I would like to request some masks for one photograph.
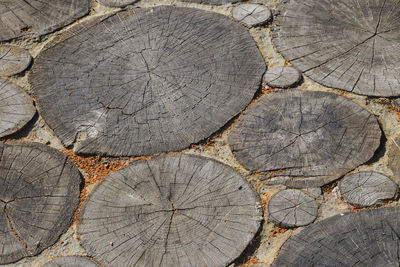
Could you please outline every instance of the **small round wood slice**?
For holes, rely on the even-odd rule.
[[[370,113],[346,98],[332,93],[291,90],[287,90],[266,95],[248,109],[234,126],[229,135],[228,141],[238,160],[248,169],[256,172],[277,171],[269,181],[271,183],[285,184],[291,187],[318,187],[335,180],[370,159],[380,144],[381,131],[377,119]]]
[[[327,0],[294,0],[288,2],[280,16],[275,20],[276,24],[272,37],[276,47],[285,58],[310,78],[326,86],[345,90],[364,95],[377,96],[396,96],[400,95],[400,26],[400,2],[396,0],[379,0],[359,1],[339,0],[335,1]]]
[[[387,209],[369,210],[365,210],[355,213],[340,214],[320,222],[313,224],[297,234],[288,239],[281,249],[279,255],[272,266],[275,267],[285,266],[289,267],[336,266],[374,266],[397,267],[399,263],[398,254],[398,249],[400,245],[400,210],[397,208],[385,208]]]
[[[218,5],[220,5],[234,3],[245,1],[246,0],[181,0],[179,1],[185,2],[189,2],[201,4]]]
[[[42,266],[43,267],[99,267],[99,265],[92,261],[88,259],[83,257],[74,256],[70,256],[68,257],[61,257],[51,261]]]
[[[66,231],[72,220],[73,214],[79,203],[79,190],[81,179],[79,171],[66,156],[55,150],[44,145],[36,143],[8,143],[2,145],[2,151],[0,163],[0,264],[4,264],[14,262],[24,257],[36,255],[56,242],[61,234]]]
[[[244,108],[252,99],[260,84],[265,67],[265,63],[253,40],[245,28],[223,15],[198,9],[161,6],[150,10],[146,9],[136,10],[134,15],[132,10],[119,13],[99,22],[51,47],[41,54],[35,61],[30,79],[34,93],[44,119],[66,146],[72,145],[77,135],[85,137],[74,147],[77,153],[105,154],[114,156],[133,155],[149,155],[155,153],[180,150],[206,138],[219,129]]]
[[[299,190],[293,189],[289,189],[287,190],[281,191],[273,196],[268,203],[268,212],[271,220],[277,225],[283,228],[287,228],[303,226],[307,225],[311,223],[316,219],[318,211],[318,205],[314,198],[311,197]]]
[[[22,72],[30,65],[32,58],[28,51],[24,49],[15,46],[7,45],[0,45],[0,76],[11,76]]]
[[[232,168],[214,160],[203,157],[190,155],[171,155],[157,157],[147,161],[139,161],[119,171],[109,175],[95,190],[85,203],[79,219],[78,230],[83,245],[91,256],[108,266],[225,266],[239,256],[254,236],[260,225],[262,212],[258,207],[259,197],[245,180]]]
[[[243,4],[233,8],[232,13],[233,18],[248,27],[251,27],[264,24],[271,19],[272,15],[271,11],[266,7],[261,5],[253,4]]]
[[[8,40],[28,34],[42,35],[53,31],[66,25],[83,16],[89,12],[89,0],[6,0],[2,0],[0,3],[0,41]]]
[[[268,85],[275,88],[287,88],[292,86],[297,83],[301,80],[301,73],[296,69],[292,67],[280,67],[276,68],[270,69],[264,74],[263,78],[264,82]]]
[[[138,1],[139,0],[97,0],[102,4],[111,7],[122,7],[126,6],[130,4],[132,4]]]
[[[397,184],[393,182],[390,178],[382,174],[373,172],[358,172],[347,176],[339,182],[339,189],[341,194],[346,201],[353,205],[360,207],[377,206],[382,205],[382,200],[386,200],[394,198],[397,192],[398,188]]]
[[[0,137],[4,137],[17,131],[27,124],[32,118],[36,112],[35,108],[33,105],[31,97],[20,87],[6,80],[0,78]]]

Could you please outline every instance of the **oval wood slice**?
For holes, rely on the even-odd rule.
[[[24,49],[15,46],[7,45],[0,45],[0,76],[11,76],[22,72],[30,65],[32,58],[28,51]]]
[[[390,178],[382,174],[373,172],[359,172],[348,175],[340,181],[339,185],[339,189],[342,196],[347,201],[351,204],[359,207],[378,206],[383,204],[381,200],[386,200],[393,199],[397,192],[398,188],[397,184],[393,182]]]
[[[322,266],[384,266],[391,267],[398,266],[399,262],[398,255],[398,248],[400,244],[400,210],[397,208],[385,208],[387,209],[369,210],[365,210],[355,213],[340,214],[307,227],[304,230],[288,239],[282,247],[279,255],[272,266],[275,267],[286,266],[290,267],[295,266],[301,267]]]
[[[102,4],[111,7],[123,7],[134,3],[138,1],[139,0],[97,0]]]
[[[29,34],[42,35],[53,31],[64,26],[85,15],[89,12],[89,0],[5,0],[0,1],[0,42]]]
[[[77,153],[86,153],[106,154],[115,156],[130,155],[147,155],[162,152],[180,150],[211,135],[238,113],[250,102],[260,84],[265,67],[265,63],[254,42],[245,28],[222,15],[196,9],[161,6],[153,9],[131,10],[119,13],[99,22],[43,52],[35,61],[30,79],[34,93],[43,117],[56,134],[67,146],[72,144],[77,136],[84,136],[75,147]]]
[[[66,231],[72,220],[73,214],[79,203],[79,189],[81,178],[79,171],[66,156],[55,150],[44,145],[36,143],[8,143],[2,145],[2,153],[0,161],[0,264],[4,264],[14,262],[24,257],[36,255],[56,242],[61,234]]]
[[[371,0],[367,1],[343,0],[332,1],[328,0],[307,0],[297,1],[293,0],[288,2],[280,16],[276,20],[276,31],[273,31],[273,41],[281,54],[297,68],[310,78],[326,86],[345,90],[364,95],[377,96],[398,96],[400,92],[400,34],[400,3],[396,0]]]
[[[0,137],[4,137],[17,131],[27,124],[32,118],[36,112],[35,108],[33,105],[31,97],[20,87],[6,80],[0,78]]]
[[[42,266],[43,267],[99,267],[99,265],[92,261],[88,259],[83,257],[74,256],[70,256],[68,257],[61,257],[51,261]]]
[[[179,0],[183,2],[188,2],[201,4],[218,5],[231,4],[244,1],[245,0]]]
[[[291,90],[287,90],[264,96],[247,110],[235,125],[229,135],[228,141],[238,160],[248,169],[256,172],[277,171],[269,181],[271,183],[285,184],[291,187],[318,187],[337,179],[371,158],[380,143],[381,131],[377,119],[371,114],[353,102],[344,97],[332,93]]]
[[[83,245],[89,254],[107,266],[224,266],[240,255],[259,229],[261,218],[261,211],[258,207],[259,197],[242,177],[230,167],[211,159],[190,155],[170,155],[157,157],[147,161],[139,161],[119,171],[109,175],[95,190],[85,203],[79,219],[78,230]]]
[[[268,85],[272,87],[283,88],[287,88],[292,86],[300,81],[302,77],[300,72],[296,69],[292,67],[279,67],[277,68],[270,69],[264,74],[263,78],[264,82]]]
[[[233,8],[232,13],[233,18],[242,23],[247,27],[251,27],[264,24],[271,19],[272,15],[271,11],[266,7],[261,5],[253,4],[243,4]]]

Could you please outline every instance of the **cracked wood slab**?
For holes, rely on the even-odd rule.
[[[374,172],[358,172],[349,175],[342,179],[339,184],[339,188],[340,192],[344,199],[351,204],[359,207],[378,206],[383,204],[381,200],[388,200],[394,198],[398,190],[397,184],[393,182],[390,178],[382,174]]]
[[[300,72],[296,69],[292,67],[279,67],[271,69],[270,69],[265,73],[263,77],[263,81],[268,85],[275,88],[288,88],[296,84],[300,81],[302,77]]]
[[[36,59],[29,79],[42,116],[66,146],[72,145],[77,137],[75,152],[87,154],[105,154],[114,156],[143,155],[180,150],[206,138],[216,131],[248,105],[260,85],[265,63],[254,41],[245,28],[223,15],[196,9],[161,6],[153,9],[128,10],[93,23],[84,31],[68,31],[68,38],[61,38],[62,42],[52,45]]]
[[[33,105],[31,97],[21,88],[19,86],[15,85],[9,81],[0,78],[0,138],[11,134],[19,130],[25,126],[33,117],[36,112],[35,108]]]
[[[273,42],[280,53],[297,68],[310,78],[326,86],[351,91],[358,94],[374,96],[396,96],[400,95],[400,31],[400,4],[398,0],[312,0],[292,0],[285,5],[283,10],[276,20],[276,29],[272,34]]]
[[[39,36],[53,31],[73,22],[77,19],[85,15],[89,12],[89,0],[13,0],[2,0],[0,3],[0,41],[3,41],[30,34],[39,35]]]
[[[138,1],[139,0],[98,0],[98,2],[104,5],[111,7],[123,7],[134,3]]]
[[[318,205],[314,198],[307,195],[300,190],[292,189],[288,189],[279,192],[272,197],[268,203],[268,213],[270,218],[274,223],[280,227],[285,228],[298,227],[307,225],[313,222],[317,217],[318,209]]]
[[[71,256],[67,257],[61,257],[51,261],[42,266],[43,267],[99,267],[99,265],[92,261],[87,258],[75,256]]]
[[[266,7],[261,5],[253,4],[243,4],[233,8],[232,13],[233,18],[242,23],[247,27],[253,27],[258,25],[262,25],[266,23],[272,18],[272,14],[270,10]]]
[[[20,48],[16,46],[6,45],[0,45],[0,76],[10,76],[15,75],[22,72],[30,65],[32,58],[29,52],[24,49]]]
[[[286,266],[290,267],[295,266],[301,267],[316,266],[377,266],[394,267],[399,265],[398,249],[400,245],[400,212],[399,208],[385,208],[374,210],[364,210],[357,213],[352,213],[340,214],[309,226],[299,233],[288,239],[282,247],[279,255],[272,266],[275,267]]]
[[[375,116],[345,97],[331,93],[293,90],[287,90],[266,95],[253,105],[248,108],[231,130],[228,140],[230,146],[239,161],[248,169],[255,172],[274,171],[268,182],[272,184],[285,184],[291,187],[316,187],[321,186],[337,179],[370,159],[380,144],[381,132],[379,124]]]
[[[179,0],[182,2],[188,2],[201,4],[218,5],[231,4],[244,1],[246,0]]]
[[[72,220],[73,214],[79,203],[79,189],[81,178],[79,171],[66,156],[55,150],[44,145],[36,143],[18,142],[20,143],[9,143],[0,145],[1,149],[0,170],[0,264],[4,264],[14,262],[24,257],[36,255],[55,243],[61,234],[66,231]]]
[[[191,155],[169,155],[135,162],[123,169],[110,175],[98,186],[85,203],[78,222],[78,231],[82,244],[91,256],[108,266],[225,266],[239,256],[253,238],[259,227],[262,213],[259,207],[259,197],[246,181],[233,168],[208,158]]]

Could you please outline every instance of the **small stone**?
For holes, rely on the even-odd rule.
[[[11,76],[22,72],[30,65],[32,58],[28,51],[19,47],[8,45],[0,45],[0,76]]]
[[[272,15],[270,10],[266,7],[260,5],[254,4],[242,4],[242,5],[235,7],[232,12],[232,16],[237,20],[242,23],[247,27],[251,27],[264,24],[269,20],[271,19]]]
[[[267,71],[264,75],[263,79],[268,85],[272,87],[283,88],[287,88],[297,83],[301,80],[301,73],[296,69],[292,67],[277,67],[279,68],[274,68]]]

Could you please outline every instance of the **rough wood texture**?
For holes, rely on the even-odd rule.
[[[267,83],[267,85],[268,85],[275,88],[287,88],[297,83],[301,80],[301,73],[296,69],[292,67],[279,67],[277,68],[270,69],[264,74],[263,79],[263,81]]]
[[[400,211],[397,207],[388,209],[368,210],[364,210],[357,213],[340,214],[320,222],[313,224],[297,234],[288,239],[281,249],[279,254],[272,267],[291,266],[305,267],[312,266],[374,266],[397,267],[399,263],[398,249],[400,245]]]
[[[25,70],[30,64],[32,58],[28,51],[24,49],[15,46],[7,45],[0,45],[0,76],[11,76],[19,73]]]
[[[82,257],[75,256],[72,256],[68,257],[61,257],[51,261],[42,266],[43,267],[100,267],[96,263],[86,258]]]
[[[244,179],[230,167],[211,159],[190,155],[171,155],[158,157],[147,161],[139,161],[109,176],[98,186],[85,203],[79,219],[78,229],[83,245],[89,254],[107,266],[224,266],[240,255],[257,231],[262,220],[258,196]]]
[[[271,11],[266,7],[261,5],[253,4],[243,4],[233,8],[232,13],[233,18],[234,18],[241,23],[248,27],[251,27],[264,24],[271,19],[272,15]]]
[[[382,200],[386,200],[393,199],[397,193],[398,187],[391,179],[386,176],[379,173],[371,172],[358,172],[347,176],[339,182],[339,189],[341,194],[346,201],[353,205],[360,207],[377,206],[382,205]]]
[[[0,0],[0,42],[29,34],[42,35],[53,31],[74,21],[74,20],[83,16],[89,12],[89,0],[6,0]]]
[[[265,67],[265,63],[254,42],[245,28],[222,15],[197,9],[162,6],[149,10],[129,11],[118,13],[98,23],[94,23],[85,31],[74,34],[43,52],[35,61],[30,79],[42,116],[66,146],[72,145],[77,135],[81,140],[75,149],[78,153],[97,153],[117,156],[126,155],[146,155],[162,152],[180,150],[211,135],[238,113],[250,102],[260,84]]]
[[[189,2],[201,4],[217,5],[221,5],[225,4],[234,3],[245,1],[246,0],[181,0],[179,1],[185,2]]]
[[[398,0],[297,0],[293,0],[288,2],[280,16],[276,20],[276,29],[273,33],[273,41],[281,54],[297,68],[310,78],[326,86],[347,90],[359,94],[375,96],[396,96],[400,94],[400,30],[400,4]]]
[[[56,242],[59,237],[68,227],[72,221],[72,216],[79,203],[79,189],[81,178],[79,171],[66,156],[51,148],[37,143],[8,143],[2,145],[0,164],[0,264],[11,263],[24,257],[36,255]]]
[[[101,4],[112,7],[122,7],[126,6],[130,4],[132,4],[138,1],[139,0],[98,0]]]
[[[32,118],[36,112],[36,111],[33,105],[31,97],[21,88],[17,86],[6,80],[0,79],[0,137],[4,137],[17,131],[27,124]]]
[[[370,159],[380,144],[381,131],[376,118],[371,114],[353,102],[344,97],[332,93],[291,90],[286,90],[264,96],[257,102],[249,108],[234,126],[229,136],[228,141],[238,160],[248,169],[256,172],[273,171],[278,170],[268,182],[273,183],[279,183],[294,187],[314,187],[321,186],[336,179]]]
[[[392,179],[398,184],[400,184],[400,137],[395,137],[397,138],[390,138],[388,144],[390,144],[388,151],[388,166],[389,168],[393,173]]]

